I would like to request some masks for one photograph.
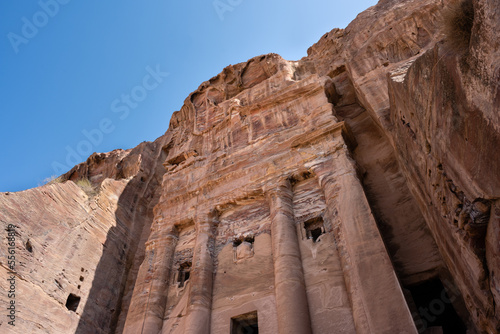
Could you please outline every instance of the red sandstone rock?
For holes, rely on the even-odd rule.
[[[258,326],[260,333],[440,333],[443,326],[429,320],[443,313],[435,308],[447,305],[472,333],[495,333],[500,330],[499,231],[500,158],[495,153],[500,143],[500,47],[498,14],[500,6],[495,0],[474,0],[474,26],[467,51],[457,53],[449,50],[442,28],[442,14],[453,1],[383,1],[359,15],[345,30],[334,29],[308,50],[308,56],[294,63],[271,53],[228,67],[190,94],[180,111],[173,113],[168,132],[153,143],[143,143],[131,150],[96,154],[61,177],[61,182],[17,193],[0,194],[0,218],[3,227],[16,224],[18,309],[15,333],[228,333],[239,325]],[[6,249],[1,249],[0,285],[7,290]],[[95,190],[77,185],[81,179],[89,179]],[[0,332],[14,332],[2,318]],[[458,329],[444,327],[444,331],[458,333]],[[2,294],[2,306],[10,301]],[[422,301],[423,291],[431,297]]]

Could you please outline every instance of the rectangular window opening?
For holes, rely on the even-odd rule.
[[[186,281],[189,280],[191,267],[191,263],[189,262],[184,262],[186,263],[182,263],[179,268],[177,280],[178,284],[178,287],[182,287],[184,286]]]
[[[257,311],[252,312],[248,313],[231,318],[231,334],[259,334],[258,324],[258,320]]]
[[[78,296],[72,293],[70,293],[67,299],[65,306],[66,306],[68,310],[75,312],[76,312],[77,309],[81,298]]]
[[[233,247],[237,247],[243,243],[244,242],[248,243],[253,245],[254,243],[255,237],[251,235],[243,237],[241,237],[237,238],[233,240]]]
[[[246,235],[248,236],[243,236],[233,239],[234,262],[238,262],[237,261],[253,257],[254,253],[254,245],[255,237],[252,235]]]
[[[311,239],[314,241],[312,242],[317,242],[319,237],[323,234],[325,233],[324,223],[322,217],[317,217],[307,221],[304,223],[304,227],[306,231],[306,235],[307,239]]]

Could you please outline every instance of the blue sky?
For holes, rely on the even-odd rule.
[[[185,98],[203,82],[217,74],[227,65],[242,62],[257,55],[275,52],[290,60],[297,60],[306,55],[307,49],[325,33],[336,27],[344,28],[360,12],[375,4],[376,0],[343,2],[320,0],[315,1],[207,0],[149,1],[115,0],[59,0],[23,1],[5,0],[0,3],[0,139],[2,154],[0,162],[0,191],[18,191],[38,186],[45,178],[65,172],[77,163],[84,161],[93,152],[106,152],[118,148],[128,149],[144,141],[153,141],[167,130],[172,112],[180,109]]]

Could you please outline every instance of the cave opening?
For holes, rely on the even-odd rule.
[[[434,330],[441,330],[443,334],[466,334],[467,329],[462,320],[453,307],[453,303],[455,299],[460,298],[460,293],[454,288],[445,289],[442,283],[439,279],[434,279],[415,285],[407,287],[411,294],[416,309],[413,313],[415,324],[419,333],[428,333]]]

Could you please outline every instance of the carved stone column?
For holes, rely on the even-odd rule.
[[[214,269],[213,251],[214,247],[215,231],[217,220],[216,214],[212,212],[208,214],[201,215],[197,217],[196,225],[197,233],[190,278],[190,282],[188,302],[188,308],[185,333],[190,334],[205,334],[210,333],[210,325],[212,302],[213,279]]]
[[[345,147],[336,152],[329,160],[323,160],[313,167],[315,173],[324,192],[327,206],[325,217],[333,224],[348,290],[352,306],[354,319],[357,333],[417,333],[415,326],[396,275],[360,182],[356,175],[355,165],[349,156]]]
[[[123,332],[124,334],[151,333],[159,333],[162,327],[167,298],[168,284],[173,259],[178,238],[178,231],[173,225],[164,230],[157,224],[153,228],[150,239],[146,245],[146,254],[143,262],[140,267],[133,293]]]
[[[284,181],[282,184],[268,192],[270,204],[270,212],[272,224],[271,228],[273,257],[275,277],[275,290],[278,319],[278,329],[280,334],[296,333],[307,334],[312,332],[301,257],[293,212],[293,204],[292,200],[293,196],[290,185],[288,181]]]

